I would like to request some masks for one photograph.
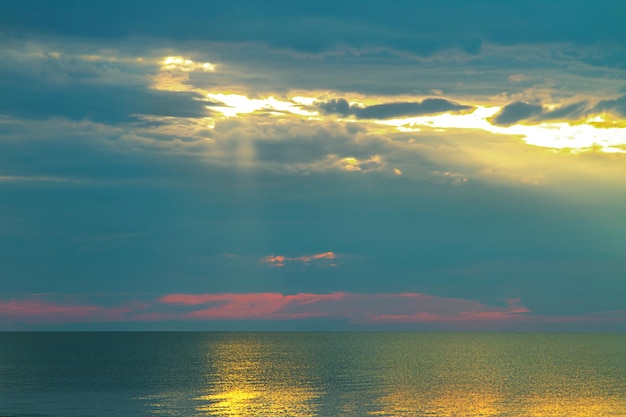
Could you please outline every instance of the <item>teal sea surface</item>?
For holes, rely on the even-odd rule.
[[[76,417],[189,416],[347,416],[480,417],[492,416],[523,417],[581,417],[626,416],[626,335],[612,334],[358,333],[257,333],[102,332],[44,333],[0,333],[0,416]]]

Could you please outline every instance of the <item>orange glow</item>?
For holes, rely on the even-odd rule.
[[[261,261],[262,263],[266,263],[276,267],[280,267],[284,266],[284,263],[287,257],[280,255],[273,256],[275,255],[270,255],[266,257],[264,257]]]

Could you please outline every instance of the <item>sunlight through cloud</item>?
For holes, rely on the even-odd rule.
[[[615,127],[609,128],[599,128],[590,123],[595,121],[602,120],[597,117],[591,118],[584,124],[578,124],[546,122],[537,124],[517,124],[509,126],[496,126],[490,123],[489,119],[499,112],[502,107],[478,107],[475,111],[469,114],[453,114],[449,113],[438,115],[375,121],[379,124],[391,126],[402,132],[418,132],[428,128],[438,131],[444,131],[448,129],[475,129],[497,134],[520,136],[526,143],[530,145],[555,149],[570,149],[574,151],[586,151],[597,149],[607,153],[626,153],[626,128]]]
[[[208,97],[213,100],[225,104],[225,106],[213,106],[212,109],[220,112],[227,117],[236,117],[240,114],[248,113],[252,113],[260,110],[264,110],[281,114],[285,113],[303,116],[314,116],[318,113],[302,109],[298,102],[284,101],[277,99],[272,96],[261,99],[251,99],[244,95],[237,94],[209,93]]]
[[[164,58],[161,64],[161,68],[164,70],[177,70],[185,72],[199,71],[206,72],[213,72],[216,68],[214,64],[207,62],[196,62],[192,60],[179,56],[169,56]]]

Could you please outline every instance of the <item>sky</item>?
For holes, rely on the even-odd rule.
[[[493,0],[389,1],[130,1],[0,1],[0,330],[330,330],[626,332],[626,12],[626,3],[620,0],[497,1]]]

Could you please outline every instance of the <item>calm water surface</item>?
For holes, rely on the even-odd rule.
[[[459,417],[482,416],[581,417],[626,416],[626,335],[478,334],[444,333],[0,333],[0,416],[118,416],[372,416]]]

